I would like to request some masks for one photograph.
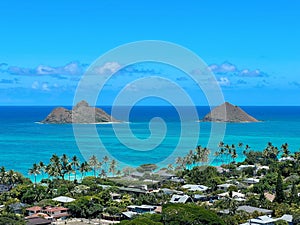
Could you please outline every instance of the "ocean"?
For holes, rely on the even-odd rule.
[[[207,145],[209,138],[217,138],[218,135],[211,134],[211,123],[205,123],[187,119],[181,119],[175,108],[167,106],[136,106],[132,108],[129,119],[123,117],[122,111],[127,111],[120,106],[117,119],[123,120],[127,122],[115,124],[80,125],[80,137],[74,135],[73,126],[69,124],[43,124],[37,123],[46,117],[55,106],[1,106],[0,111],[0,165],[20,172],[28,177],[28,170],[33,164],[42,161],[47,164],[53,154],[61,155],[65,153],[70,157],[77,155],[82,161],[95,153],[100,160],[105,155],[117,160],[120,167],[128,166],[137,166],[144,163],[155,163],[162,167],[169,156],[173,160],[178,156],[184,156],[189,150],[194,149],[196,139],[196,144]],[[237,144],[241,142],[248,145],[254,150],[263,150],[267,143],[271,142],[276,146],[280,147],[283,143],[287,142],[291,151],[298,151],[300,147],[300,107],[296,106],[283,107],[259,106],[246,106],[241,108],[263,122],[255,123],[227,123],[223,142],[230,144]],[[157,125],[155,121],[149,126],[149,121],[154,117],[159,117],[165,120],[165,126]],[[196,107],[200,119],[209,111],[209,107]],[[141,141],[131,146],[135,140],[129,138],[128,126],[131,130],[134,137]],[[237,148],[238,154],[238,161],[243,160],[242,148]],[[195,136],[191,127],[195,126],[200,128],[200,133]],[[116,134],[124,139],[128,138],[129,143],[125,144],[119,140]],[[151,137],[156,144],[151,142],[149,146],[143,142]],[[112,107],[102,106],[101,108],[110,113]],[[185,107],[183,111],[188,115],[191,110]],[[212,158],[211,164],[216,165],[220,163]],[[166,135],[162,138],[164,127]],[[178,143],[184,143],[177,149]],[[117,134],[113,127],[119,129]]]

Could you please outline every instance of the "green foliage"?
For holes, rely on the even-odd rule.
[[[217,185],[222,183],[222,179],[220,175],[217,171],[215,167],[209,166],[207,167],[194,167],[193,169],[189,170],[185,170],[182,175],[183,175],[186,180],[187,183],[198,184],[206,185],[214,188],[215,190]]]
[[[245,163],[248,164],[253,165],[262,161],[262,152],[256,151],[252,151],[252,150],[248,152],[245,152],[246,160],[245,158]]]
[[[4,214],[0,215],[0,225],[24,225],[26,224],[24,220],[14,214],[10,213],[6,213],[8,214]]]
[[[80,197],[73,202],[66,204],[73,216],[77,217],[90,218],[94,218],[98,216],[103,210],[103,206],[102,205],[97,202],[99,202],[97,198],[95,199],[91,196],[83,196],[85,197]]]
[[[136,169],[137,171],[142,173],[145,172],[152,172],[157,169],[157,165],[153,164],[143,164],[141,165]]]
[[[121,214],[121,210],[117,207],[111,206],[112,207],[107,207],[105,210],[105,212],[112,216],[116,216]]]
[[[125,221],[121,221],[120,225],[162,225],[164,224],[160,222],[156,222],[152,220],[151,219],[144,216],[138,216],[138,217],[133,219],[129,221],[123,220]]]
[[[215,213],[204,208],[203,207],[191,204],[168,204],[170,205],[165,205],[163,208],[162,217],[164,224],[169,225],[183,225],[181,224],[190,225],[197,225],[195,224],[204,225],[225,225],[224,221],[221,220]]]
[[[279,202],[277,203],[281,203],[284,202],[285,198],[285,195],[283,189],[283,183],[281,175],[278,173],[276,188],[275,193],[276,191],[276,196],[274,201]]]

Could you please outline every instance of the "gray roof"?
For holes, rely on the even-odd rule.
[[[171,189],[167,188],[163,188],[160,190],[164,192],[164,194],[171,194],[169,195],[174,194],[183,194],[183,192],[181,191]]]
[[[261,225],[265,224],[266,225],[273,224],[277,221],[283,220],[284,221],[289,222],[287,223],[292,223],[293,217],[294,216],[286,214],[279,218],[272,218],[268,216],[260,216],[256,218],[252,219],[251,219],[247,222],[239,225],[253,225],[257,224]]]
[[[246,205],[242,205],[244,206],[239,206],[237,209],[237,211],[244,211],[252,214],[253,213],[256,211],[264,214],[272,214],[273,211],[271,210],[266,209],[262,208],[254,207]]]
[[[146,192],[148,191],[137,188],[123,187],[119,187],[120,192],[121,191],[130,192],[143,194],[148,193]]]

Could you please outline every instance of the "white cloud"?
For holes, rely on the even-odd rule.
[[[119,63],[115,62],[107,62],[103,65],[101,66],[97,66],[92,70],[98,74],[103,75],[104,75],[108,73],[114,73],[122,66]]]
[[[49,87],[47,83],[43,83],[41,88],[42,88],[43,91],[50,91]]]
[[[45,65],[39,65],[35,68],[26,68],[15,66],[9,66],[6,70],[1,72],[6,72],[12,75],[36,76],[43,75],[57,76],[64,75],[82,75],[84,71],[86,66],[85,64],[81,64],[78,62],[71,62],[63,66],[54,67]]]
[[[223,75],[231,76],[244,77],[268,77],[268,74],[265,73],[258,69],[254,70],[246,69],[239,70],[236,65],[233,64],[228,62],[225,62],[219,65],[217,64],[213,64],[209,66],[209,69],[216,74]]]
[[[230,86],[230,80],[226,77],[222,77],[220,78],[219,78],[218,82],[220,86],[226,86],[226,87]]]
[[[39,82],[38,81],[34,81],[31,86],[33,90],[34,89],[38,89],[39,87]]]

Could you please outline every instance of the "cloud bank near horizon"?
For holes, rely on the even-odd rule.
[[[35,98],[37,94],[47,94],[47,96],[72,96],[76,89],[78,83],[89,66],[88,64],[77,61],[73,61],[60,66],[38,65],[33,68],[20,66],[10,65],[4,62],[0,64],[0,89],[4,96],[13,100],[16,97],[21,98],[13,94],[23,92],[27,94],[21,97],[28,98]],[[279,78],[273,75],[259,69],[242,68],[237,65],[227,61],[224,62],[219,64],[216,63],[208,65],[208,69],[213,72],[218,83],[225,93],[237,93],[248,89],[250,92],[257,91],[262,93],[266,90],[293,89],[300,89],[300,80],[288,80],[283,78]],[[95,75],[101,76],[111,72],[115,73],[110,83],[105,85],[105,90],[107,94],[113,96],[112,92],[115,92],[124,86],[127,82],[144,77],[151,76],[162,76],[169,77],[180,86],[186,90],[195,91],[197,87],[192,82],[188,75],[176,72],[176,70],[166,70],[159,62],[157,65],[140,63],[121,68],[121,64],[117,62],[106,62],[105,64],[94,68]],[[153,79],[151,84],[144,85],[144,88],[159,90],[166,91],[166,87],[159,81]],[[132,86],[133,94],[138,90],[144,91],[140,88]]]

